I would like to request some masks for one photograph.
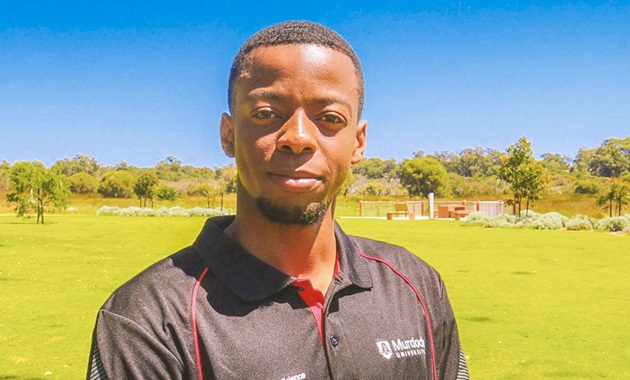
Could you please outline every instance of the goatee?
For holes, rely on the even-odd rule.
[[[260,211],[266,218],[272,222],[281,224],[290,225],[309,226],[318,223],[324,218],[329,206],[329,202],[323,202],[311,204],[305,207],[293,206],[295,207],[287,207],[279,205],[264,197],[257,197],[256,202],[257,206]]]

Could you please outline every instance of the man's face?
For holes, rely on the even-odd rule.
[[[262,213],[272,220],[283,223],[311,224],[320,219],[340,188],[352,164],[361,161],[365,147],[366,121],[358,121],[359,87],[354,65],[349,57],[333,49],[314,45],[281,45],[255,48],[249,55],[249,62],[243,74],[238,78],[234,87],[232,115],[223,114],[221,122],[222,143],[227,156],[235,156],[240,178],[239,197],[247,197],[256,203]],[[307,221],[299,218],[300,213],[307,215]],[[309,214],[315,214],[315,220],[310,219]],[[278,213],[287,215],[274,217]]]

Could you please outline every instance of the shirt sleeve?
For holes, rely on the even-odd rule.
[[[439,278],[440,298],[439,307],[434,308],[436,321],[441,321],[435,327],[434,332],[438,378],[446,380],[468,380],[469,376],[466,362],[460,342],[458,330],[454,315],[446,290],[444,283]]]
[[[457,375],[457,380],[470,380],[470,378],[466,360],[463,350],[460,345],[460,350],[459,363]]]
[[[87,376],[87,380],[126,379],[184,379],[183,367],[180,360],[154,336],[133,321],[124,317],[105,310],[100,310],[93,336]]]

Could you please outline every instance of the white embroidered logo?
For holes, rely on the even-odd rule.
[[[421,337],[418,339],[412,337],[405,340],[399,339],[389,341],[377,341],[376,343],[380,354],[388,360],[394,355],[399,358],[424,355],[426,354],[425,347],[425,340]]]
[[[306,377],[305,373],[301,373],[296,375],[285,377],[284,377],[280,380],[302,380],[306,379]]]
[[[388,342],[386,341],[378,341],[376,343],[379,349],[379,353],[384,357],[389,360],[393,354],[393,352]]]

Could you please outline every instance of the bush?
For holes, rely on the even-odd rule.
[[[515,224],[505,219],[500,216],[489,219],[484,225],[484,227],[489,228],[511,228],[515,226]]]
[[[98,192],[102,194],[106,197],[123,198],[130,198],[134,193],[133,187],[136,181],[135,177],[131,172],[124,170],[114,171],[108,172],[103,176],[99,185]]]
[[[99,185],[97,179],[88,174],[84,172],[79,172],[81,173],[76,173],[67,178],[67,182],[70,190],[72,193],[87,194],[95,193],[97,190]]]
[[[557,212],[552,212],[544,214],[540,214],[530,210],[527,217],[525,217],[525,211],[521,211],[521,216],[520,218],[514,215],[506,214],[489,219],[484,226],[494,228],[510,228],[514,227],[519,228],[527,228],[527,227],[544,230],[555,230],[562,229],[569,218]]]
[[[174,217],[186,217],[190,216],[184,208],[177,206],[169,208],[165,207],[160,208],[157,212],[159,216]]]
[[[151,208],[142,208],[133,206],[131,207],[124,208],[104,206],[97,211],[97,215],[111,215],[134,216],[156,216],[156,212]]]
[[[466,223],[485,223],[489,221],[489,216],[484,212],[476,211],[478,212],[473,212],[469,214],[466,218]]]
[[[539,216],[540,214],[530,209],[531,210],[524,210],[524,209],[520,211],[520,217],[523,218],[535,218]]]
[[[564,228],[563,218],[567,220],[569,219],[556,212],[551,212],[546,214],[539,214],[537,217],[533,218],[533,222],[532,225],[534,229],[545,230],[556,230]]]
[[[601,191],[602,187],[601,182],[595,179],[584,179],[576,181],[574,192],[580,194],[597,194]]]
[[[534,229],[549,230],[556,230],[564,228],[564,224],[569,218],[557,212],[550,212],[545,214],[537,214],[532,217],[532,221],[531,225]]]
[[[599,221],[596,228],[599,230],[604,230],[612,232],[624,231],[623,230],[630,227],[630,220],[624,216],[613,217],[605,218]]]
[[[577,231],[582,230],[593,230],[593,224],[589,218],[583,215],[578,215],[570,219],[565,222],[565,226],[567,230]]]
[[[159,200],[168,201],[174,201],[176,198],[177,193],[175,188],[167,185],[161,185],[159,186],[158,186],[155,192],[156,195]]]
[[[110,215],[133,216],[149,216],[172,217],[182,217],[199,216],[210,217],[230,214],[231,210],[226,210],[196,207],[191,209],[187,209],[177,206],[169,208],[163,207],[157,210],[150,208],[131,207],[123,208],[106,206],[102,206],[96,213],[98,215]]]

